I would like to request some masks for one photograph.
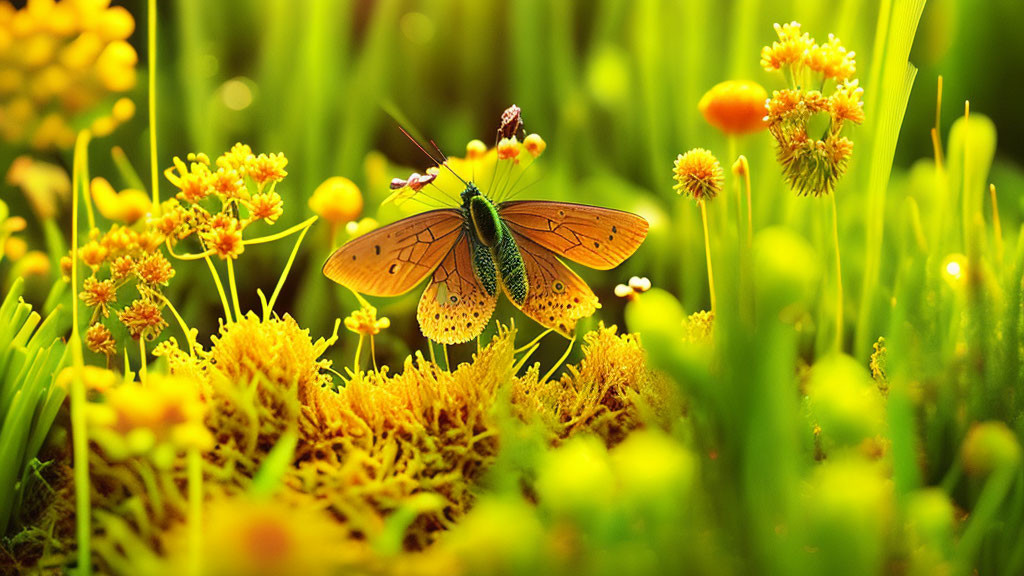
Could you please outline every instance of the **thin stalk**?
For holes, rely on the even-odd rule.
[[[450,372],[451,368],[448,351],[448,344],[442,344],[442,349],[444,354],[444,358],[446,363],[446,370]]]
[[[374,338],[371,334],[369,337],[372,365],[375,372],[378,368],[375,357],[375,343]]]
[[[360,371],[360,360],[362,348],[363,347],[364,335],[360,334],[355,355],[353,370],[354,374],[358,374]]]
[[[140,382],[144,385],[148,384],[147,361],[147,355],[144,337],[140,335],[139,340],[140,364]]]
[[[190,356],[195,357],[195,347],[191,331],[184,320],[170,301],[163,294],[157,293],[155,294],[162,300],[165,305],[171,312],[178,322],[180,327],[185,335],[189,350]]]
[[[572,350],[576,339],[575,334],[570,340],[569,344],[563,354],[555,364],[540,380],[540,382],[546,382],[565,361],[568,357]]]
[[[969,101],[965,101],[964,122],[963,133],[965,134],[963,151],[961,200],[963,245],[965,249],[971,245],[970,238],[970,201],[969,197],[970,193],[969,186],[969,151],[971,139],[969,129]]]
[[[742,244],[743,227],[742,224],[743,217],[742,210],[742,193],[739,186],[734,182],[731,187],[735,190],[737,217],[736,224],[738,241]],[[728,158],[729,165],[738,160],[737,147],[737,139],[735,135],[729,135],[728,140],[729,160]]]
[[[548,328],[541,333],[527,344],[523,346],[519,347],[514,350],[514,354],[517,354],[531,347],[541,339],[549,333],[553,331],[553,328]]]
[[[188,502],[189,508],[188,521],[188,548],[189,568],[188,573],[194,576],[202,575],[202,515],[203,493],[202,458],[200,451],[193,447],[188,451],[187,458],[188,492]]]
[[[751,184],[748,161],[746,157],[741,155],[739,161],[741,162],[744,175],[744,181],[746,197],[747,211],[747,244],[749,249],[751,244],[753,232],[752,227],[752,214],[751,191]]]
[[[302,228],[276,286],[264,311],[264,320],[267,320],[282,289],[286,278],[290,271],[300,245],[313,222],[317,219],[315,217],[306,221],[306,226]]]
[[[156,0],[148,0],[148,24],[147,37],[149,78],[148,79],[148,94],[150,146],[152,210],[154,214],[159,214],[160,209],[158,185],[158,164],[156,118],[157,106],[156,79],[157,74],[156,15],[157,17]]]
[[[990,184],[989,188],[990,192],[993,216],[993,224],[997,258],[1000,264],[1003,262],[1004,249],[1002,233],[997,201],[996,188],[994,184]]]
[[[836,264],[837,297],[836,308],[836,325],[835,346],[836,352],[841,353],[843,349],[843,332],[844,316],[843,312],[844,300],[840,256],[839,241],[837,209],[835,197],[835,193],[829,195],[831,200],[833,227],[833,237],[835,250]]]
[[[243,317],[240,308],[232,257],[226,260],[228,273],[229,285],[236,321],[240,321]]]
[[[90,180],[88,166],[88,146],[91,140],[91,133],[87,131],[82,131],[79,136],[83,141],[81,146],[76,146],[73,155],[73,171],[78,173],[75,176],[76,182],[80,189],[86,208],[87,222],[90,230],[96,227],[94,211],[91,199]]]
[[[699,202],[701,213],[703,228],[707,269],[710,295],[711,311],[713,315],[716,309],[716,300],[710,247],[706,207],[705,202]]]
[[[91,555],[91,504],[88,459],[88,442],[86,422],[86,393],[82,373],[84,369],[84,362],[81,337],[79,330],[79,301],[77,297],[79,284],[78,271],[79,267],[78,246],[79,193],[75,192],[72,199],[72,265],[71,269],[72,297],[72,329],[69,341],[72,353],[73,371],[71,391],[71,417],[76,508],[77,572],[87,576],[92,574]],[[89,135],[87,131],[79,132],[75,150],[75,158],[80,157],[80,149],[88,143]],[[79,174],[73,174],[72,185],[80,185]],[[73,172],[79,171],[81,166],[73,162]]]
[[[314,216],[283,231],[271,235],[259,237],[252,239],[244,240],[243,245],[247,246],[257,244],[272,242],[282,238],[284,238],[300,230],[306,229],[316,221],[318,217]]]
[[[232,321],[231,311],[225,291],[215,267],[208,254],[204,258],[208,266],[221,300],[224,311],[225,319],[226,323],[231,323]]]

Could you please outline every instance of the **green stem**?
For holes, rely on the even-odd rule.
[[[76,512],[77,560],[78,573],[88,576],[92,573],[91,556],[91,502],[88,461],[88,442],[86,420],[86,393],[83,378],[84,362],[82,344],[79,329],[78,269],[78,236],[79,194],[73,191],[72,208],[72,309],[72,330],[69,342],[72,354],[73,372],[71,391],[71,415]],[[89,139],[87,130],[79,133],[75,149],[75,158],[80,158],[80,149],[86,145]],[[73,163],[73,186],[80,185],[79,172],[81,168],[80,163]]]
[[[287,276],[292,266],[298,250],[305,236],[313,222],[315,222],[316,216],[306,221],[297,239],[281,275],[264,312],[264,320],[267,320],[282,289]]]
[[[562,356],[559,359],[545,375],[540,380],[540,382],[546,382],[565,361],[568,357],[572,350],[577,336],[574,335]]]
[[[837,207],[835,197],[835,193],[830,194],[832,211],[833,229],[833,238],[835,247],[836,267],[837,296],[836,309],[836,324],[835,347],[837,353],[841,353],[843,349],[843,336],[844,314],[843,312],[844,300],[840,256],[839,241]]]
[[[221,281],[214,265],[208,254],[204,258],[208,266],[223,306],[226,323],[231,323],[232,319],[231,312],[227,297]]]
[[[236,321],[240,321],[243,317],[240,308],[232,257],[226,260],[228,273],[229,285]]]
[[[712,263],[709,238],[706,206],[704,202],[700,202],[700,207],[703,226],[706,260],[709,286],[711,311],[713,315],[716,308],[716,299],[714,281],[712,267]]]
[[[139,340],[140,362],[140,382],[144,385],[148,384],[147,361],[147,354],[145,344],[145,337],[140,335]]]
[[[360,360],[363,343],[364,339],[364,335],[360,334],[355,355],[353,370],[354,375],[360,373]]]

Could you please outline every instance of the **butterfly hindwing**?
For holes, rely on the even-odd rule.
[[[499,216],[514,232],[559,255],[589,267],[597,269],[611,269],[623,262],[640,246],[647,234],[648,224],[642,217],[623,211],[580,204],[544,201],[513,201],[501,203],[498,207]]]
[[[360,293],[376,296],[396,296],[408,291],[430,274],[452,249],[461,234],[464,218],[457,209],[440,209],[415,215],[357,237],[336,250],[323,265],[323,273],[331,279]]]
[[[554,329],[567,338],[571,336],[579,319],[589,316],[599,307],[598,299],[583,279],[565,265],[549,250],[518,233],[512,232],[520,249],[529,285],[529,290],[524,302],[518,307],[527,315],[545,327]]]
[[[467,234],[461,234],[454,246],[434,272],[431,280],[420,299],[417,310],[417,319],[424,336],[438,343],[455,344],[471,340],[482,332],[493,313],[497,300],[497,290],[493,283],[496,276],[494,262],[489,253],[486,258],[474,257],[474,244],[478,243]],[[481,283],[481,278],[491,278],[491,292]]]

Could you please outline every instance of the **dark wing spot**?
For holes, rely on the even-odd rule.
[[[618,228],[614,225],[613,225],[611,230],[613,234],[618,232],[617,229]],[[598,218],[599,220],[599,217]]]
[[[388,270],[389,274],[394,274],[397,272],[399,265],[396,263],[392,263],[394,264],[391,264]]]
[[[565,212],[563,210],[559,210],[558,214],[560,217],[564,217],[565,216]]]
[[[600,246],[600,244],[596,241],[593,243],[595,248],[599,248]]]
[[[354,262],[357,258],[357,256],[355,255],[354,256],[353,254],[352,259]]]
[[[380,255],[381,253],[381,249],[380,245],[375,245],[375,251],[376,255]]]
[[[613,241],[614,239],[614,235],[609,235],[608,238],[609,241]]]
[[[434,319],[437,320],[441,319],[440,318],[440,314],[439,313],[435,313]]]
[[[450,295],[449,300],[454,304],[458,302],[458,298],[457,296],[453,294],[454,295]]]

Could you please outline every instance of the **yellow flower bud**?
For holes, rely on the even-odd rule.
[[[363,199],[360,190],[352,181],[347,178],[336,176],[328,179],[318,186],[308,202],[310,208],[319,216],[334,225],[342,224],[357,219],[363,208]]]

